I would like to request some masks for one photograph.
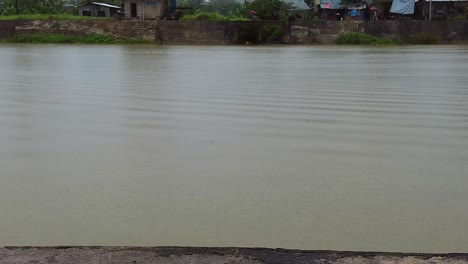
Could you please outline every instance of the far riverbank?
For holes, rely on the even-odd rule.
[[[468,42],[468,21],[379,21],[357,22],[329,21],[130,21],[108,20],[7,20],[0,22],[0,39],[23,39],[15,42],[50,43],[46,40],[42,41],[29,36],[37,35],[48,36],[51,43],[82,43],[82,41],[76,41],[65,38],[63,42],[57,41],[57,36],[91,36],[100,36],[104,35],[115,39],[119,42],[134,42],[139,43],[148,42],[162,44],[243,44],[247,43],[256,44],[398,44],[459,44]],[[344,35],[348,36],[344,42],[338,39]],[[107,39],[104,43],[112,42]]]
[[[388,264],[395,263],[415,264],[424,263],[440,264],[445,263],[454,263],[463,264],[468,263],[468,254],[423,254],[401,253],[364,252],[342,251],[315,251],[259,248],[231,248],[215,247],[211,248],[203,247],[104,247],[6,247],[0,249],[0,263],[29,263],[33,262],[42,263],[72,263],[77,264],[104,263],[138,263],[142,264],[149,263],[171,264],[186,263],[231,263],[254,264],[278,264],[282,263],[293,264],[316,263],[360,263],[365,264],[370,263],[377,264],[384,263]]]

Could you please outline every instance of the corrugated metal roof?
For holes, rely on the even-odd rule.
[[[104,6],[107,7],[112,8],[119,9],[122,7],[117,6],[104,3],[96,2],[92,2],[90,3],[84,4],[80,6],[77,7],[80,7],[93,4],[94,5]]]
[[[104,6],[112,8],[117,8],[121,9],[119,8],[121,7],[117,6],[104,3],[96,2],[91,2],[96,5]]]

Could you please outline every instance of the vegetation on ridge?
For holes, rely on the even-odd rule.
[[[342,45],[385,45],[408,44],[422,45],[427,44],[435,44],[439,43],[439,38],[432,34],[421,33],[408,36],[399,39],[380,37],[359,33],[347,33],[341,35],[336,39],[335,43]]]
[[[92,34],[88,35],[76,36],[57,34],[33,34],[31,35],[18,35],[7,41],[13,43],[46,43],[51,44],[68,43],[91,44],[150,44],[154,43],[154,41],[142,39],[122,39],[113,37],[108,35],[98,34]]]
[[[336,40],[336,44],[347,45],[391,45],[398,44],[400,43],[396,40],[390,38],[386,38],[378,37],[360,33],[347,33],[339,36]]]
[[[250,21],[247,18],[240,16],[233,17],[227,16],[222,15],[216,12],[201,12],[190,15],[184,15],[181,20],[204,20],[225,21]]]

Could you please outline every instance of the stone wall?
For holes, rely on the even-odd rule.
[[[15,28],[19,22],[20,23],[22,22],[20,21],[0,21],[0,39],[5,38],[10,38],[15,36]]]
[[[143,22],[139,21],[135,22],[112,20],[84,20],[80,21],[68,20],[36,20],[34,21],[28,21],[18,24],[15,28],[15,34],[22,34],[44,33],[57,34],[68,34],[73,35],[96,34],[105,34],[114,36],[120,38],[141,38],[150,40],[154,40],[156,35],[156,26],[155,22]]]
[[[334,43],[336,38],[341,34],[353,32],[364,33],[382,37],[403,38],[414,34],[425,33],[437,36],[443,43],[459,43],[468,41],[468,21],[379,21],[357,22],[351,21],[347,22],[341,21],[295,21],[291,22],[277,21],[220,22],[212,21],[156,21],[157,25],[157,34],[156,39],[162,43],[173,44],[230,44],[250,42],[258,42],[269,43],[262,38],[262,33],[265,34],[265,29],[269,27],[276,27],[282,30],[282,43],[293,44],[323,44]],[[254,36],[246,37],[246,31],[250,34],[254,34]]]
[[[156,21],[157,32],[156,40],[162,43],[173,44],[224,44],[231,43],[229,22],[217,21],[160,21]]]
[[[333,43],[340,34],[352,32],[358,32],[372,35],[399,38],[421,33],[428,33],[436,36],[444,43],[455,43],[468,42],[468,21],[378,21],[360,22],[328,21],[249,21],[239,22],[217,21],[121,21],[117,20],[77,21],[37,20],[35,21],[0,21],[0,38],[9,38],[17,34],[47,33],[80,35],[85,34],[106,34],[121,38],[142,38],[152,40],[162,44],[232,44],[249,42],[254,43],[316,44]],[[274,29],[280,38],[270,39],[265,37],[266,32],[270,34]]]
[[[335,39],[341,34],[353,32],[358,32],[363,33],[366,23],[349,21],[350,22],[336,21],[295,21],[288,24],[289,32],[286,34],[287,38],[285,39],[285,43],[305,44],[321,44],[334,43]]]
[[[394,37],[406,37],[412,35],[421,33],[434,35],[444,42],[451,43],[464,42],[468,41],[468,21],[421,21],[416,20],[412,21],[372,21],[364,23],[363,32],[370,35]]]

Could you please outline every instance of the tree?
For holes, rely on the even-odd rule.
[[[179,2],[179,6],[188,7],[190,7],[194,9],[195,10],[199,9],[204,1],[205,0],[182,0]]]
[[[63,0],[18,0],[18,8],[19,14],[35,14],[39,13],[46,14],[50,14],[63,13],[64,9],[64,5],[65,1]],[[16,0],[2,0],[2,4],[0,8],[0,15],[12,15],[16,14]]]
[[[244,12],[243,5],[237,1],[235,0],[211,0],[210,4],[200,6],[201,11],[214,12],[218,13],[225,16],[235,16],[242,15]]]
[[[263,20],[272,20],[287,19],[289,11],[292,7],[292,3],[287,3],[281,0],[253,0],[248,6],[249,10],[252,10],[256,12],[258,17]]]
[[[314,8],[315,6],[315,1],[313,0],[304,0],[304,3],[308,6],[310,7],[308,8]]]

